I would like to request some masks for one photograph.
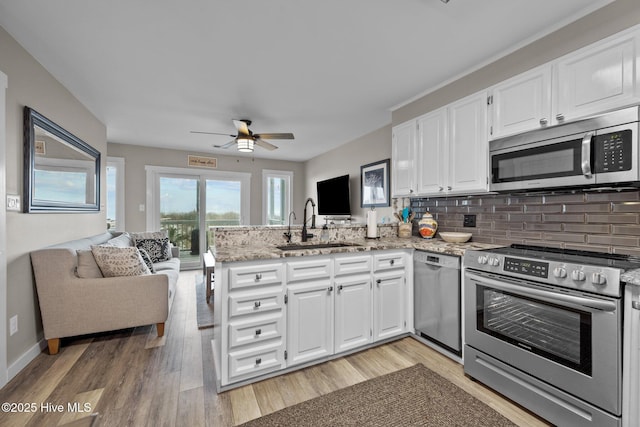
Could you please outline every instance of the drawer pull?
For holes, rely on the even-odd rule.
[[[255,279],[256,282],[260,281],[262,279],[262,275],[263,274],[260,273],[256,274]]]
[[[262,364],[261,363],[261,358],[256,358],[255,364],[258,365]]]
[[[257,336],[260,336],[261,334],[261,329],[257,329],[255,332],[256,337]]]
[[[259,301],[255,301],[254,306],[255,308],[259,308],[261,306],[261,302]]]
[[[393,266],[395,262],[395,260],[393,259],[390,260],[390,265]]]

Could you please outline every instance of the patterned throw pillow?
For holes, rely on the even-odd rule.
[[[152,274],[142,258],[138,249],[134,247],[123,248],[111,246],[93,245],[91,249],[97,264],[105,277],[133,276]]]
[[[159,238],[137,239],[135,241],[136,247],[139,249],[143,249],[147,252],[151,259],[153,263],[166,261],[171,259],[171,251],[169,243],[169,239],[166,237],[164,238]]]
[[[148,253],[145,249],[140,248],[138,249],[141,255],[143,260],[151,272],[151,273],[155,273],[156,272],[152,262],[151,258]]]

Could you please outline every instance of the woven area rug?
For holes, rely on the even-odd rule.
[[[496,427],[516,426],[512,422],[485,404],[423,365],[420,364],[351,386],[283,409],[241,425],[247,427],[296,426],[374,426],[476,426]]]
[[[214,325],[214,306],[213,302],[214,294],[212,294],[209,305],[206,301],[206,293],[204,280],[204,276],[201,274],[196,274],[195,277],[196,294],[197,312],[197,319],[198,329],[212,328]]]

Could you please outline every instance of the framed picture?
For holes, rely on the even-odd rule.
[[[361,166],[361,207],[386,207],[390,206],[390,179],[389,175],[390,169],[390,159],[386,159],[381,161]]]

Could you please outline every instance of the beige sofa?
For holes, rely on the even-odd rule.
[[[55,354],[59,351],[60,338],[121,329],[145,325],[156,324],[158,337],[163,336],[165,320],[167,320],[179,273],[180,262],[173,250],[174,257],[166,261],[153,264],[156,273],[138,276],[108,277],[78,277],[78,251],[90,251],[92,245],[102,245],[114,238],[117,234],[105,233],[52,246],[31,253],[31,257],[45,336],[47,340],[50,354]]]

